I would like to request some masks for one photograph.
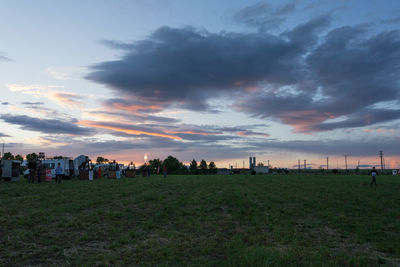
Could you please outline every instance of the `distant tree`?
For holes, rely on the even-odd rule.
[[[161,161],[158,157],[157,159],[149,160],[148,164],[152,173],[157,173],[157,169],[159,168],[162,169],[162,159]]]
[[[258,165],[257,166],[261,167],[265,165],[261,162],[260,162],[256,164]]]
[[[206,174],[208,169],[207,164],[205,160],[201,160],[200,165],[199,163],[199,167],[201,174]]]
[[[174,174],[179,173],[183,165],[178,159],[170,155],[165,159],[163,161],[163,166],[165,165],[168,171],[168,173]]]
[[[209,173],[214,174],[218,173],[217,172],[217,168],[214,162],[212,160],[209,164],[208,169],[209,169]]]
[[[10,152],[6,152],[6,154],[5,152],[2,158],[2,159],[7,160],[13,160],[15,159],[14,155]]]
[[[190,172],[192,174],[197,174],[198,172],[198,167],[197,163],[195,159],[194,158],[190,164],[190,168],[189,166]]]
[[[58,156],[54,156],[53,159],[63,159],[64,157],[60,155]]]
[[[18,153],[15,157],[15,159],[21,161],[22,162],[23,161],[23,157],[19,154]]]
[[[97,165],[98,164],[101,164],[105,162],[105,158],[101,156],[98,156],[96,160]]]
[[[37,161],[38,157],[39,156],[35,153],[30,153],[32,154],[27,154],[26,157],[27,160],[30,161]]]

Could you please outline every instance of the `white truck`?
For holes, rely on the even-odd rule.
[[[42,160],[42,163],[46,169],[50,169],[52,174],[52,178],[54,179],[56,175],[55,174],[55,170],[57,167],[59,162],[63,170],[63,173],[64,177],[69,178],[73,176],[74,176],[74,161],[70,158],[64,157],[62,158],[49,158]]]

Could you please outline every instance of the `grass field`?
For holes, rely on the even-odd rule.
[[[140,178],[124,178],[120,180],[64,181],[60,184],[53,183],[27,184],[25,179],[20,183],[0,182],[0,265],[160,265],[261,266],[314,265],[337,266],[350,265],[375,266],[381,264],[400,266],[400,177],[388,176],[378,176],[378,188],[369,187],[369,176],[328,175],[204,176],[199,175]]]

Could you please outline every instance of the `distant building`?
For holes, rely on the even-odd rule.
[[[254,168],[254,172],[255,170],[257,174],[262,173],[269,173],[269,167],[267,166],[255,166]]]
[[[256,157],[249,157],[249,169],[254,169],[256,166]]]

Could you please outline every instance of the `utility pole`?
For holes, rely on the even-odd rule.
[[[329,170],[329,157],[326,157],[327,166],[326,164],[327,167],[327,170]]]
[[[304,160],[304,169],[306,169],[306,160]]]
[[[268,161],[268,168],[270,166],[269,159]]]
[[[298,169],[300,170],[301,167],[300,160],[298,160]]]
[[[0,137],[3,143],[2,146],[2,153],[0,159],[4,156],[4,149],[5,143],[3,138],[1,137]]]
[[[379,151],[379,153],[381,164],[381,170],[385,169],[383,167],[383,151]]]
[[[345,155],[345,168],[347,174],[347,169],[348,171],[347,166],[347,156],[345,153],[344,157]]]

